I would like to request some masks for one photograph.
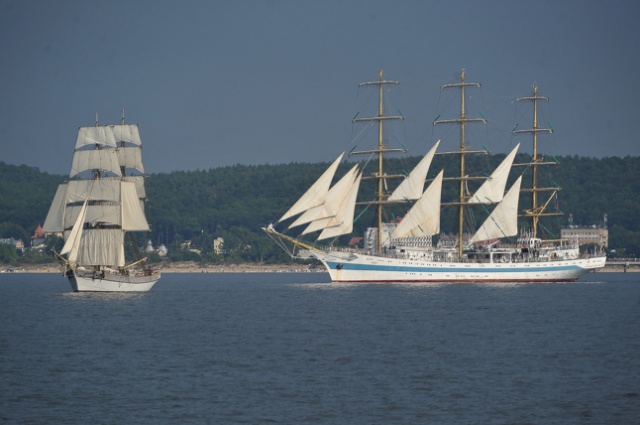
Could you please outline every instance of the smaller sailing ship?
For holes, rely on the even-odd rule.
[[[533,137],[532,161],[524,164],[513,163],[520,144],[516,145],[489,177],[470,174],[466,157],[473,154],[489,154],[486,150],[473,151],[465,138],[465,126],[475,123],[486,123],[486,119],[467,116],[465,105],[465,89],[480,87],[479,83],[466,82],[463,70],[459,82],[443,85],[440,90],[459,90],[461,102],[460,115],[452,119],[436,119],[433,124],[456,125],[460,127],[460,145],[456,151],[437,153],[440,141],[435,144],[408,176],[391,174],[384,169],[384,155],[406,151],[388,147],[383,136],[383,123],[404,117],[385,115],[383,103],[383,87],[399,83],[383,79],[382,70],[378,80],[359,84],[363,86],[377,86],[379,93],[378,116],[352,121],[378,123],[378,143],[374,149],[349,153],[377,158],[377,169],[369,176],[362,178],[362,170],[358,163],[331,187],[332,179],[344,154],[340,156],[297,202],[275,223],[262,229],[293,257],[313,257],[322,262],[334,282],[535,282],[574,281],[586,273],[605,266],[606,256],[601,253],[582,256],[575,241],[541,239],[538,235],[539,219],[562,213],[545,211],[559,187],[541,187],[538,181],[538,168],[556,163],[546,162],[538,153],[538,135],[552,130],[538,127],[537,103],[548,99],[538,95],[536,86],[532,96],[516,99],[533,103],[533,125],[530,129],[514,131],[514,135],[527,134]],[[325,247],[302,241],[301,236],[320,231],[316,241],[333,240],[353,231],[354,211],[357,205],[376,208],[377,225],[369,234],[371,243],[361,249]],[[444,170],[438,170],[432,179],[426,179],[435,154],[457,157],[459,173],[444,177]],[[448,240],[441,233],[440,216],[442,208],[449,208],[456,211],[457,228],[452,230],[455,237]],[[473,207],[493,208],[483,224],[465,233],[465,225]],[[366,179],[375,181],[377,188],[373,199],[356,202],[361,181]],[[531,171],[531,187],[522,187],[522,172],[517,176],[509,189],[505,192],[510,171],[518,166]],[[408,210],[401,220],[383,221],[384,208],[406,206]],[[457,198],[443,202],[443,181],[457,185]],[[519,204],[521,193],[530,195],[530,205],[521,212]],[[284,233],[301,225],[307,226],[296,238]],[[387,180],[403,179],[392,192],[388,189]],[[518,237],[518,217],[528,222]],[[275,228],[297,216],[285,230]],[[545,202],[539,202],[545,192],[550,193]],[[438,236],[439,240],[434,244],[432,238]],[[471,184],[478,188],[471,193]]]
[[[146,257],[141,259],[132,232],[150,231],[144,212],[145,191],[144,186],[144,170],[141,153],[142,145],[137,124],[124,124],[124,114],[120,125],[99,126],[97,119],[95,127],[83,127],[79,129],[68,181],[59,185],[43,227],[46,233],[63,233],[65,243],[60,253],[53,252],[61,263],[74,291],[106,291],[110,292],[149,291],[160,278],[160,273],[145,265]],[[139,258],[130,264],[125,263],[125,240],[128,235],[134,251]]]

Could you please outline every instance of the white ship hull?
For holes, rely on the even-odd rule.
[[[66,274],[74,292],[145,292],[150,290],[161,277],[159,271],[150,275],[138,276],[128,276],[119,274],[105,273],[104,275],[88,271],[84,272],[68,270]]]
[[[499,263],[458,262],[434,262],[340,252],[336,251],[322,252],[313,251],[309,253],[322,262],[330,275],[332,282],[567,282],[576,281],[580,276],[604,267],[606,256],[566,260]]]

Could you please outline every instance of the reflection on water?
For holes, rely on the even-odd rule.
[[[102,302],[106,303],[111,302],[123,302],[143,298],[150,293],[148,292],[66,292],[54,294],[56,296],[64,298],[62,299],[95,302]]]

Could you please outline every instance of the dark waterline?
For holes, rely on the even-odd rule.
[[[140,294],[71,293],[67,280],[56,274],[2,274],[0,278],[0,423],[33,424],[186,424],[336,424],[632,424],[640,422],[640,273],[597,273],[586,276],[581,282],[564,284],[330,284],[325,273],[238,274],[165,274],[151,292]]]

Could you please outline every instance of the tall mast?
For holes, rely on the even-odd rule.
[[[465,82],[465,70],[463,69],[460,76],[460,82],[451,84],[442,85],[440,89],[460,89],[461,97],[461,108],[459,118],[448,120],[435,120],[432,124],[455,124],[460,125],[460,146],[458,152],[451,152],[460,155],[460,177],[452,180],[459,180],[459,198],[457,203],[441,204],[444,205],[457,205],[459,210],[458,253],[459,258],[462,258],[463,246],[464,214],[465,204],[468,198],[465,193],[465,182],[472,179],[465,175],[465,158],[467,154],[476,153],[488,153],[485,151],[470,151],[465,140],[465,123],[485,123],[488,121],[483,118],[469,118],[466,116],[465,101],[465,87],[481,87],[481,83],[475,83]]]
[[[528,217],[531,221],[531,232],[533,237],[537,236],[538,223],[541,216],[557,216],[562,214],[557,212],[545,213],[544,211],[559,189],[558,187],[538,187],[538,167],[545,165],[557,165],[557,162],[545,162],[543,157],[538,155],[538,133],[553,133],[553,129],[549,128],[542,128],[538,126],[538,112],[537,110],[539,101],[549,101],[548,97],[538,96],[538,86],[534,83],[532,96],[517,98],[518,102],[526,101],[533,102],[533,123],[531,128],[527,129],[513,131],[513,135],[524,134],[531,134],[533,143],[532,152],[532,159],[530,163],[520,164],[514,164],[514,166],[530,166],[532,170],[532,181],[530,189],[522,189],[522,192],[531,192],[531,209],[523,211],[525,213],[518,216],[523,217]],[[538,192],[551,192],[551,194],[544,204],[539,205],[538,200]]]
[[[379,92],[379,99],[378,114],[376,117],[355,119],[351,122],[367,122],[378,121],[378,142],[377,149],[373,151],[352,152],[351,154],[369,154],[373,153],[378,155],[378,172],[373,174],[372,178],[377,180],[376,200],[373,204],[377,205],[377,228],[378,232],[377,243],[377,252],[381,252],[382,236],[382,213],[384,202],[386,195],[384,189],[384,179],[396,176],[385,176],[383,160],[384,153],[395,152],[404,152],[404,149],[386,149],[383,134],[383,121],[388,120],[404,120],[402,116],[384,116],[383,95],[384,91],[383,86],[388,84],[399,85],[398,81],[383,80],[383,70],[380,70],[378,81],[360,83],[358,87],[367,86],[378,86]]]

